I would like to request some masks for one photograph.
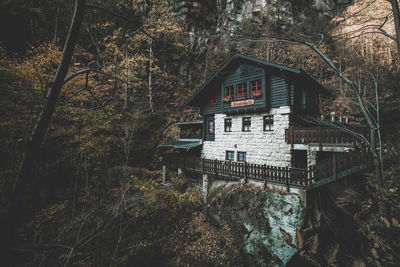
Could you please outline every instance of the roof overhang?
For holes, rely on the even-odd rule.
[[[202,145],[202,139],[179,139],[174,141],[168,142],[158,145],[159,148],[168,148],[181,149],[187,151],[188,151],[194,148],[198,147]]]

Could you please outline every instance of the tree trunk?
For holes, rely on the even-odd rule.
[[[38,119],[31,136],[30,141],[24,155],[10,200],[6,215],[5,221],[4,234],[2,240],[3,245],[6,246],[2,249],[2,253],[6,253],[5,258],[11,260],[12,251],[11,247],[14,243],[18,223],[21,217],[21,203],[24,195],[27,182],[31,175],[32,168],[35,155],[39,150],[54,111],[60,91],[62,87],[74,52],[74,48],[77,40],[84,13],[85,5],[86,0],[76,0],[74,12],[70,28],[63,51],[62,57],[55,75],[47,94],[47,102]]]
[[[154,112],[153,101],[152,81],[152,72],[153,58],[152,41],[150,41],[149,48],[149,75],[148,82],[149,100],[149,105],[151,112]]]
[[[396,36],[395,37],[398,50],[398,54],[400,55],[400,13],[398,0],[389,0],[392,6],[393,16],[395,27]]]

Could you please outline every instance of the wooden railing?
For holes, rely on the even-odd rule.
[[[239,180],[245,178],[285,185],[288,187],[294,187],[306,189],[310,189],[315,188],[357,172],[372,165],[372,159],[370,155],[367,151],[358,151],[356,152],[334,153],[332,157],[324,160],[306,168],[279,167],[262,164],[253,164],[245,162],[240,162],[226,161],[207,159],[202,159],[195,157],[174,156],[166,158],[164,162],[168,167],[201,172],[226,180]]]
[[[339,144],[351,144],[360,143],[361,140],[359,136],[349,133],[342,129],[334,128],[319,127],[307,128],[295,128],[291,127],[291,128],[285,130],[285,139],[288,144],[306,144],[310,143]],[[368,138],[368,129],[363,127],[354,127],[347,129],[355,133],[361,134]]]
[[[263,164],[254,164],[243,162],[222,161],[218,160],[203,159],[203,173],[212,175],[230,180],[237,180],[245,177],[249,179],[271,182],[295,186],[299,186],[303,187],[309,184],[307,169],[284,167],[271,166]]]

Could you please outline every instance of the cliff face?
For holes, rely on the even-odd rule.
[[[217,223],[225,228],[230,230],[237,240],[242,246],[242,251],[245,262],[250,266],[284,266],[297,251],[296,231],[302,228],[305,211],[298,195],[273,191],[263,191],[250,185],[240,186],[236,183],[224,182],[214,182],[209,192],[207,210],[209,214]]]

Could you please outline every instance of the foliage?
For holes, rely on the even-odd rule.
[[[43,264],[48,265],[64,264],[68,262],[72,264],[89,265],[102,265],[109,263],[120,265],[145,265],[152,264],[165,265],[172,264],[180,266],[197,263],[201,265],[208,264],[227,264],[235,260],[238,255],[232,237],[219,233],[214,226],[210,225],[200,211],[201,203],[198,189],[190,188],[183,193],[179,193],[171,187],[166,187],[152,181],[131,177],[123,181],[116,187],[111,188],[110,193],[100,206],[95,205],[94,195],[89,191],[80,196],[78,209],[83,211],[78,215],[71,218],[70,204],[66,201],[55,204],[38,212],[32,222],[28,223],[21,233],[27,239],[25,244],[32,244],[30,239],[34,238],[34,246],[28,245],[22,248],[30,251],[25,257],[32,258],[31,265]],[[230,249],[235,254],[231,255],[227,254]]]

